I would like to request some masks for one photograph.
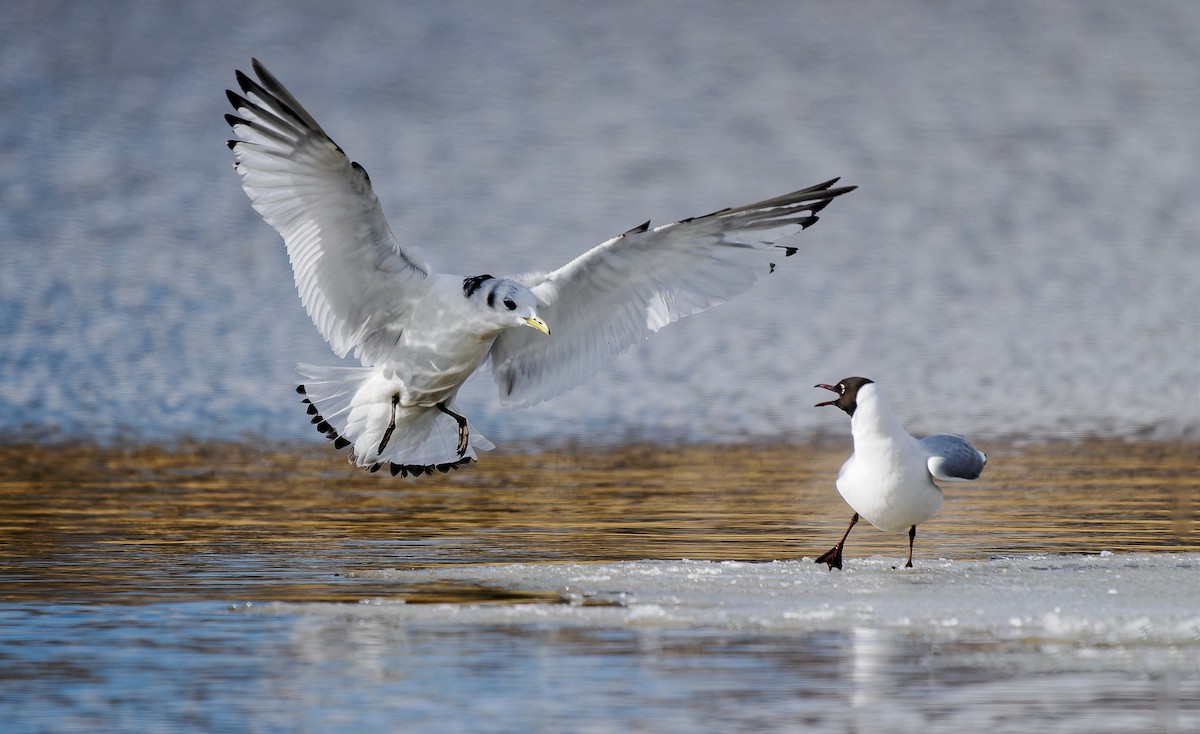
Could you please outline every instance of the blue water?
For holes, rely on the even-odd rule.
[[[813,409],[814,385],[859,373],[876,379],[909,429],[1050,440],[1091,435],[1200,439],[1200,4],[1186,0],[1069,3],[733,3],[205,2],[6,0],[0,7],[0,420],[10,440],[319,439],[294,395],[295,362],[336,362],[300,307],[281,242],[251,209],[231,168],[224,91],[256,55],[276,73],[371,177],[397,237],[421,245],[441,269],[464,273],[549,269],[648,218],[661,223],[775,195],[837,176],[861,188],[830,206],[774,275],[734,302],[671,326],[604,369],[587,387],[526,410],[503,410],[487,377],[466,386],[459,405],[503,452],[565,440],[608,445],[635,437],[705,441],[798,439],[845,428],[844,418]],[[106,540],[47,561],[46,598],[7,598],[0,606],[0,715],[5,731],[847,731],[1186,731],[1199,725],[1195,555],[947,561],[903,577],[871,558],[837,578],[806,563],[741,565],[650,560],[596,569],[459,557],[467,570],[379,572],[370,583],[412,588],[445,582],[562,596],[563,604],[399,604],[396,593],[355,603],[245,603],[236,585],[341,581],[354,565],[304,556],[244,558],[226,548],[192,548],[182,536],[178,555],[130,574],[147,585],[72,601],[54,584],[87,583],[114,551]],[[0,527],[0,553],[22,547]]]
[[[179,731],[661,732],[666,731],[908,731],[1101,732],[1192,731],[1199,722],[1197,586],[1180,582],[1180,573],[1195,575],[1196,555],[1103,555],[960,562],[933,559],[909,573],[893,570],[894,559],[852,560],[841,575],[804,561],[765,564],[643,561],[612,564],[486,565],[419,571],[369,571],[359,576],[398,590],[447,579],[498,589],[559,592],[566,603],[500,604],[405,604],[394,597],[364,599],[359,604],[170,602],[147,605],[54,605],[41,610],[7,611],[0,617],[1,706],[10,732]]]
[[[440,268],[457,272],[515,272],[556,267],[586,248],[649,218],[662,222],[768,196],[837,176],[862,188],[831,206],[776,275],[733,303],[672,326],[603,371],[588,387],[529,410],[503,410],[486,376],[465,389],[462,407],[502,449],[568,438],[607,443],[638,435],[720,440],[842,430],[817,410],[811,385],[863,373],[883,385],[913,431],[950,429],[976,436],[1195,435],[1200,423],[1200,211],[1191,202],[1200,184],[1199,8],[1191,2],[1053,4],[1021,2],[995,6],[787,3],[609,4],[548,10],[540,4],[215,2],[197,6],[115,1],[92,5],[14,0],[0,13],[0,424],[35,440],[55,436],[163,438],[252,434],[317,440],[292,393],[295,362],[335,362],[300,307],[280,241],[250,208],[231,169],[223,91],[253,55],[265,60],[353,157],[368,168],[397,236],[423,246]]]

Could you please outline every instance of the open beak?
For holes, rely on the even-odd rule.
[[[814,387],[825,389],[834,392],[838,392],[837,388],[834,386],[826,384],[818,384]],[[814,407],[832,406],[836,404],[836,400],[817,403]]]
[[[547,335],[550,335],[550,330],[545,321],[538,317],[535,316],[531,317],[524,318],[526,325],[527,325]]]

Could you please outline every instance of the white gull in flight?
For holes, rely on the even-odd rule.
[[[455,408],[454,399],[466,379],[489,360],[503,403],[524,407],[555,396],[589,379],[610,359],[670,323],[724,301],[750,287],[758,277],[774,270],[773,253],[794,254],[795,246],[777,243],[817,222],[817,211],[855,187],[834,187],[837,179],[750,205],[731,208],[652,229],[648,222],[593,248],[554,271],[504,277],[439,274],[419,249],[394,239],[364,167],[350,160],[287,89],[258,60],[251,60],[256,79],[237,71],[240,92],[226,92],[236,114],[225,115],[237,139],[229,141],[243,186],[255,210],[283,236],[300,296],[310,317],[337,356],[355,355],[362,367],[299,366],[304,382],[298,387],[314,423],[339,449],[351,448],[351,461],[373,472],[387,467],[394,476],[447,471],[477,458],[476,451],[494,448]]]
[[[906,432],[892,412],[881,391],[871,379],[850,376],[835,385],[819,384],[815,386],[838,393],[837,399],[816,404],[837,407],[850,414],[854,451],[841,468],[836,483],[838,491],[854,511],[849,526],[837,544],[814,561],[841,570],[843,546],[850,532],[861,516],[882,531],[909,530],[909,551],[905,568],[912,568],[912,557],[917,525],[934,516],[940,507],[944,493],[932,480],[962,481],[978,479],[988,458],[959,435],[940,434],[917,440]]]

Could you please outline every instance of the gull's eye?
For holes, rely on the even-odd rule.
[[[506,299],[502,302],[506,308],[511,311],[516,309],[517,305],[512,299]]]
[[[837,387],[838,387],[840,394],[844,394],[846,390],[846,387],[844,383],[839,383]]]

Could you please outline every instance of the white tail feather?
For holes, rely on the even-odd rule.
[[[299,389],[309,404],[314,424],[340,448],[352,447],[351,460],[357,465],[372,471],[387,467],[394,473],[414,474],[429,473],[435,468],[444,471],[477,458],[476,451],[492,450],[493,444],[480,434],[468,428],[468,443],[464,452],[459,454],[459,425],[457,420],[437,406],[404,405],[399,402],[404,386],[375,367],[335,367],[300,365],[298,370],[306,379]]]

